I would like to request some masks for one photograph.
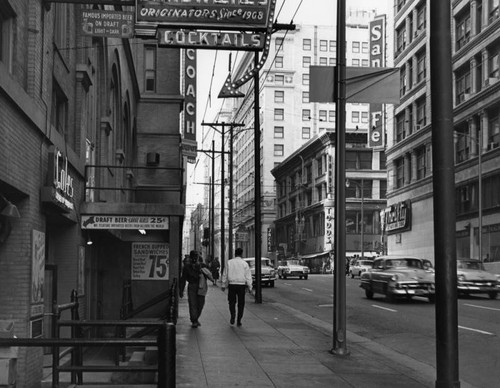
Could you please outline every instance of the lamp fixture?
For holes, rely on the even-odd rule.
[[[20,214],[16,206],[8,200],[2,195],[0,195],[0,204],[4,203],[4,205],[0,213],[2,215],[8,217],[16,218],[20,218]]]
[[[146,230],[142,229],[140,229],[138,230],[141,235],[146,235]]]
[[[88,236],[87,241],[87,243],[86,244],[90,246],[91,244],[92,246],[93,242],[90,237],[91,236]]]

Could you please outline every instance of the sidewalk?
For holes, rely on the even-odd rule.
[[[179,303],[179,319],[177,325],[177,387],[215,388],[250,387],[301,387],[361,387],[365,388],[388,387],[418,388],[435,386],[436,373],[435,368],[396,352],[353,333],[347,332],[349,356],[337,356],[330,353],[333,343],[331,325],[282,304],[264,302],[257,305],[248,293],[241,327],[229,324],[227,293],[223,293],[219,287],[211,286],[206,299],[206,304],[200,319],[201,327],[193,329],[190,325],[187,298],[181,299]],[[462,380],[461,387],[472,387]]]

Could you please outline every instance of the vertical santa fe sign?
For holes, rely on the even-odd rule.
[[[132,243],[131,268],[131,280],[168,280],[169,276],[169,247],[167,243],[144,242],[138,243]]]
[[[369,26],[370,36],[370,67],[385,67],[385,26],[386,20],[385,15],[381,15],[370,22]],[[383,105],[378,103],[370,103],[370,114],[369,133],[368,146],[372,148],[384,147],[384,134],[383,111]]]

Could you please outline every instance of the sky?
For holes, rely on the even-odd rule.
[[[202,140],[203,132],[201,122],[215,122],[224,100],[217,97],[229,72],[229,51],[219,50],[198,50],[197,55],[197,134],[198,148],[202,149]],[[277,0],[275,11],[275,22],[286,24],[290,23],[303,24],[328,25],[335,26],[337,1],[333,0]],[[188,163],[188,181],[187,204],[191,205],[203,202],[203,185],[189,184],[190,183],[203,181],[203,167],[201,161],[196,165]],[[387,13],[394,4],[393,0],[346,0],[346,9],[375,9],[380,14]],[[234,66],[234,62],[241,53],[232,52],[231,57]]]

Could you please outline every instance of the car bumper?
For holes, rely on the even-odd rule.
[[[497,291],[495,292],[500,292],[500,285],[492,284],[483,284],[471,282],[466,282],[468,283],[458,283],[458,290],[464,292],[473,293],[490,292]]]
[[[390,287],[390,292],[395,295],[399,295],[404,296],[408,295],[413,296],[426,296],[435,294],[435,288],[433,284],[423,284],[403,283],[401,284],[397,284],[396,286]]]

